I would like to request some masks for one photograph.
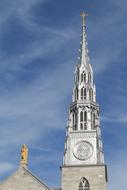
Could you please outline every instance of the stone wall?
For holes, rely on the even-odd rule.
[[[62,186],[62,190],[78,190],[79,188],[79,184],[82,177],[86,178],[88,181],[90,185],[90,190],[106,190],[106,185],[107,177],[106,166],[104,165],[91,165],[87,166],[64,166],[60,169],[62,169],[61,174]]]

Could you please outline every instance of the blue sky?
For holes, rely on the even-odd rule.
[[[109,181],[108,190],[123,189],[127,184],[126,175],[127,177],[127,133],[127,77],[126,73],[127,69],[127,25],[126,23],[127,13],[126,9],[127,5],[127,0],[109,0],[105,1],[99,0],[63,0],[28,0],[30,1],[22,0],[0,0],[0,151],[0,180],[4,179],[19,167],[20,151],[22,144],[26,143],[29,148],[29,169],[50,186],[55,187],[60,186],[60,172],[59,167],[62,163],[65,134],[65,129],[67,121],[68,106],[71,101],[73,82],[73,74],[76,66],[81,32],[81,24],[80,13],[83,9],[88,12],[89,16],[87,19],[87,35],[90,58],[94,71],[94,77],[97,89],[97,99],[101,109],[101,123],[105,155],[105,160],[108,165],[108,171]]]

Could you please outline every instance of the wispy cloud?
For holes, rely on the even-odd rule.
[[[9,163],[0,163],[0,172],[1,174],[5,172],[9,171],[15,168],[15,166],[13,164]]]
[[[37,145],[41,142],[41,148],[43,146],[43,152],[35,155],[31,152],[31,159],[37,161],[40,165],[47,163],[53,165],[61,163],[59,159],[61,152],[56,149],[53,155],[47,136],[57,129],[58,131],[65,128],[67,117],[67,107],[71,98],[71,93],[73,78],[73,73],[76,61],[76,55],[79,46],[80,32],[79,25],[79,21],[77,22],[77,16],[67,20],[66,25],[60,27],[47,25],[44,21],[48,18],[42,15],[38,16],[35,12],[37,5],[43,7],[50,0],[14,0],[12,1],[6,0],[0,3],[0,42],[1,49],[0,54],[0,87],[1,91],[0,96],[0,145],[1,149],[0,154],[0,171],[4,174],[15,167],[13,164],[18,157],[19,160],[19,146],[25,142],[29,144],[31,148]],[[125,69],[120,65],[125,65],[124,61],[125,58],[124,54],[127,44],[125,36],[127,29],[125,22],[126,14],[126,0],[120,1],[111,0],[113,8],[107,13],[101,14],[101,17],[94,14],[94,19],[91,14],[88,20],[88,35],[91,63],[93,64],[98,84],[97,97],[100,93],[102,88],[104,89],[103,98],[103,111],[102,122],[106,124],[111,123],[120,122],[125,124],[127,122],[126,115],[126,92],[123,81],[126,81],[126,76],[124,79],[118,76],[116,81],[115,73],[122,73]],[[127,161],[123,158],[126,157],[125,151],[117,153],[124,156],[119,158],[114,156],[109,157],[113,161],[114,165],[109,163],[111,179],[109,183],[110,189],[120,189],[119,183],[115,183],[120,177],[122,184],[126,184],[126,179],[122,178],[122,171],[126,175],[125,166]],[[45,171],[47,175],[51,173],[46,167]],[[52,174],[52,184],[54,178],[53,167]],[[37,166],[36,171],[39,171],[39,166]],[[46,143],[50,146],[46,149]],[[109,132],[114,129],[108,128]],[[112,85],[110,81],[109,76],[113,83]],[[8,155],[12,155],[9,160]],[[117,62],[118,69],[115,67]],[[14,28],[19,29],[13,31]],[[40,68],[37,67],[39,63]],[[104,142],[109,144],[111,142]],[[41,18],[41,24],[39,21]]]

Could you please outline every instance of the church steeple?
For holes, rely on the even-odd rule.
[[[104,156],[102,142],[100,123],[99,112],[99,106],[96,101],[96,90],[93,78],[93,72],[92,67],[89,61],[88,50],[87,46],[86,33],[86,16],[88,15],[83,12],[81,15],[82,17],[82,34],[80,52],[78,63],[76,67],[75,73],[75,77],[72,102],[69,107],[69,114],[67,126],[65,145],[63,161],[62,172],[62,190],[66,190],[70,189],[77,190],[106,190],[106,182],[107,178],[106,167],[104,163]]]
[[[70,104],[69,111],[69,115],[67,131],[67,135],[66,139],[65,146],[64,165],[71,165],[96,164],[100,164],[104,163],[104,160],[102,144],[100,124],[99,111],[99,106],[96,101],[96,89],[93,78],[93,72],[91,64],[89,62],[87,43],[86,36],[86,16],[88,15],[83,12],[81,15],[82,19],[82,34],[79,61],[76,67],[75,74],[75,79],[74,83],[72,103]]]
[[[79,57],[78,63],[76,67],[75,74],[75,82],[73,92],[73,101],[83,101],[83,100],[96,102],[96,88],[94,84],[93,83],[93,72],[91,64],[89,62],[89,58],[87,45],[86,34],[86,16],[89,14],[85,14],[84,11],[81,15],[82,19],[82,32],[81,43],[80,41],[81,46],[79,50],[80,55],[79,55],[78,59]]]

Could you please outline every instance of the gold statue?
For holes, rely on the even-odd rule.
[[[28,149],[26,145],[24,143],[21,150],[21,159],[20,163],[24,165],[27,165],[28,163]]]

